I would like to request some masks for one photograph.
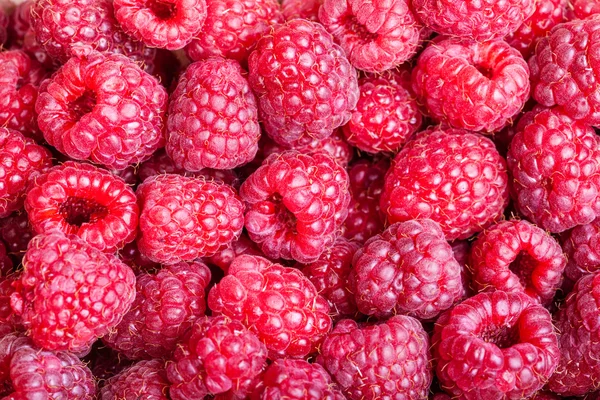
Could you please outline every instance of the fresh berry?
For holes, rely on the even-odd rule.
[[[160,264],[153,261],[142,255],[137,247],[137,243],[135,241],[127,244],[119,251],[118,255],[121,260],[126,264],[131,267],[136,274],[137,275],[144,272],[152,273],[157,271],[161,268]]]
[[[567,9],[567,16],[568,20],[572,20],[579,19],[581,20],[586,19],[591,16],[600,13],[600,3],[595,0],[573,0],[569,1]]]
[[[49,350],[68,350],[74,352],[86,351],[97,338],[106,334],[120,322],[134,300],[135,294],[135,277],[132,270],[113,255],[102,253],[77,236],[65,234],[59,231],[53,231],[37,236],[31,241],[23,261],[23,271],[16,283],[16,292],[11,295],[11,305],[15,312],[21,316],[24,325],[36,345]]]
[[[249,82],[259,101],[259,116],[269,136],[282,145],[288,145],[301,138],[305,135],[312,138],[323,139],[331,135],[335,129],[348,121],[358,100],[359,94],[356,72],[346,58],[343,50],[333,42],[333,38],[320,24],[300,19],[295,19],[274,28],[271,33],[263,36],[258,42],[255,49],[249,56]]]
[[[245,216],[245,226],[250,238],[259,245],[265,255],[273,259],[283,258],[295,260],[302,263],[309,263],[317,260],[323,251],[332,246],[347,215],[350,198],[348,191],[348,173],[327,155],[320,153],[310,156],[290,150],[283,153],[270,155],[258,170],[248,177],[240,189],[240,196],[247,204]]]
[[[242,255],[235,259],[229,268],[228,274],[209,291],[208,306],[217,315],[222,315],[243,322],[250,331],[254,332],[267,347],[271,359],[286,357],[301,358],[313,353],[331,328],[331,320],[328,314],[330,310],[325,298],[319,295],[313,284],[299,270],[273,263],[263,257]]]
[[[218,267],[227,273],[230,266],[234,259],[243,254],[255,256],[263,256],[263,254],[255,243],[249,239],[246,234],[242,233],[242,235],[228,247],[205,259],[206,262],[210,264]]]
[[[391,167],[386,176],[384,188],[381,198],[381,209],[387,216],[389,223],[404,221],[416,218],[427,218],[432,219],[440,224],[447,240],[465,239],[482,230],[501,218],[504,209],[508,203],[508,178],[505,161],[498,153],[492,141],[482,136],[456,129],[426,131],[407,144],[395,158]]]
[[[47,70],[52,71],[56,70],[62,65],[60,61],[52,58],[46,51],[43,46],[39,44],[36,38],[34,29],[31,26],[26,32],[23,41],[23,45],[22,49],[29,55],[31,59],[35,60]]]
[[[27,213],[23,211],[21,211],[1,220],[0,221],[0,238],[6,245],[9,253],[19,259],[23,256],[27,248],[29,241],[36,235],[30,225]]]
[[[10,23],[8,28],[9,40],[11,48],[18,48],[23,46],[25,35],[31,26],[30,20],[31,18],[31,8],[36,0],[24,0],[17,5],[10,16]]]
[[[306,19],[315,22],[319,22],[318,15],[319,9],[323,3],[323,0],[281,0],[281,10],[283,15],[287,21],[294,19]]]
[[[574,283],[585,274],[594,273],[600,271],[600,219],[596,219],[590,223],[577,226],[571,230],[564,233],[561,237],[561,241],[563,249],[568,261],[565,268],[565,277]]]
[[[318,362],[324,366],[343,390],[348,400],[404,399],[413,400],[426,398],[432,378],[429,350],[429,338],[419,322],[414,318],[406,316],[394,316],[385,322],[374,325],[361,326],[352,320],[341,320],[322,345]]]
[[[153,261],[166,264],[173,264],[183,261],[191,261],[197,258],[212,255],[226,247],[240,236],[243,226],[243,205],[232,188],[224,184],[201,177],[195,178],[166,174],[149,178],[137,188],[137,195],[141,210],[139,227],[140,233],[137,243],[141,253]]]
[[[23,329],[20,318],[15,313],[12,309],[10,302],[11,295],[14,291],[14,283],[17,278],[17,275],[13,274],[11,275],[0,278],[0,324],[4,327],[8,327],[10,331],[23,331]],[[3,271],[10,259],[4,259],[2,262]]]
[[[318,14],[319,20],[341,45],[347,55],[350,62],[355,68],[365,71],[378,73],[395,67],[411,58],[418,50],[422,27],[412,10],[408,0],[390,0],[382,2],[377,2],[370,0],[324,0]]]
[[[421,103],[425,105],[431,117],[450,126],[485,133],[499,130],[509,123],[521,110],[529,96],[530,87],[528,67],[521,54],[502,40],[495,40],[487,42],[478,42],[452,37],[441,36],[434,40],[419,56],[413,72],[413,89]]]
[[[102,388],[100,395],[100,400],[136,400],[140,399],[149,400],[170,400],[167,396],[169,383],[167,379],[164,362],[160,360],[149,360],[145,361],[141,361],[126,369],[108,380]]]
[[[443,389],[453,396],[466,400],[528,398],[544,386],[556,368],[560,357],[557,335],[554,330],[549,312],[523,293],[507,293],[500,290],[490,293],[480,293],[466,300],[441,316],[436,323],[432,342],[434,346],[434,356],[437,360],[436,373]]]
[[[163,130],[165,113],[167,104],[167,92],[154,77],[141,70],[136,63],[119,54],[103,54],[84,50],[64,65],[48,80],[42,85],[36,105],[39,127],[48,143],[70,158],[81,160],[89,160],[113,169],[124,169],[130,164],[138,163],[150,157],[152,153],[164,144]]]

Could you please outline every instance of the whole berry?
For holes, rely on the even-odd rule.
[[[226,276],[210,290],[208,300],[209,307],[215,315],[222,315],[242,322],[250,331],[254,332],[267,347],[271,359],[286,357],[302,358],[314,352],[331,328],[331,320],[328,314],[330,310],[326,299],[319,294],[310,280],[297,269],[275,264],[262,257],[247,255],[241,255],[233,261]]]
[[[505,161],[498,153],[492,141],[483,136],[456,129],[439,129],[426,132],[407,144],[395,158],[386,176],[383,192],[381,196],[381,209],[387,216],[389,223],[404,221],[416,218],[429,218],[439,223],[447,240],[465,239],[482,230],[500,218],[508,202],[508,178]]]
[[[144,360],[133,365],[107,380],[101,390],[100,395],[100,400],[136,400],[140,399],[149,400],[170,400],[167,396],[169,384],[166,374],[164,362],[160,360]]]
[[[564,233],[561,237],[562,248],[568,260],[565,269],[565,277],[574,283],[585,274],[594,273],[600,271],[600,220],[597,219],[588,224],[580,225]]]
[[[331,135],[336,128],[346,123],[350,118],[351,110],[355,108],[359,95],[356,72],[347,60],[343,50],[333,42],[333,38],[320,24],[300,19],[296,19],[275,27],[271,32],[260,39],[248,60],[250,85],[259,100],[259,117],[268,135],[277,142],[284,145],[292,143],[305,135],[317,139],[323,139]]]
[[[310,156],[290,150],[283,153],[270,155],[263,163],[240,187],[240,195],[247,205],[245,216],[245,226],[250,238],[258,244],[266,256],[275,259],[279,258],[290,259],[303,263],[315,262],[324,250],[333,244],[347,215],[350,198],[348,190],[348,175],[344,169],[327,155],[320,153]]]
[[[299,18],[317,22],[319,22],[318,15],[319,8],[323,4],[323,0],[281,0],[281,10],[286,21]]]
[[[323,344],[317,361],[325,367],[342,389],[348,400],[374,400],[382,398],[392,398],[414,400],[426,398],[432,378],[429,349],[429,338],[420,323],[412,317],[397,315],[379,324],[362,326],[351,320],[343,320],[338,323],[332,333],[328,335]]]

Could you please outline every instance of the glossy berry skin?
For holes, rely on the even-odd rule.
[[[136,297],[131,307],[119,325],[112,329],[110,333],[103,337],[103,342],[129,359],[167,358],[171,356],[177,345],[182,339],[185,333],[197,319],[204,315],[206,308],[205,291],[210,281],[211,274],[207,266],[199,261],[188,263],[181,263],[164,267],[154,274],[144,273],[139,274],[136,279]]]
[[[82,51],[79,55],[72,58],[40,88],[40,92],[36,105],[39,127],[48,143],[70,158],[78,160],[89,160],[112,169],[124,169],[129,165],[143,161],[164,144],[163,128],[167,102],[167,92],[154,77],[143,71],[135,62],[121,55]]]
[[[286,21],[299,18],[317,22],[319,22],[318,16],[319,8],[323,4],[323,0],[281,0],[281,10]]]
[[[351,64],[356,68],[364,71],[378,73],[392,68],[408,60],[417,52],[422,26],[414,14],[407,0],[392,0],[384,2],[375,2],[368,0],[324,0],[318,14],[319,20],[334,37],[346,53]]]
[[[45,148],[37,144],[31,139],[25,137],[20,133],[11,129],[0,127],[0,218],[8,217],[12,212],[20,210],[23,205],[28,185],[52,166],[52,157],[49,151]]]
[[[106,381],[100,392],[100,400],[135,400],[139,399],[152,400],[170,400],[167,396],[169,383],[167,379],[164,362],[160,360],[145,360],[137,363],[119,373]]]
[[[57,230],[35,236],[30,243],[23,261],[24,270],[16,284],[16,291],[11,297],[11,306],[22,319],[24,325],[35,344],[47,350],[66,350],[74,352],[86,351],[97,338],[106,334],[119,323],[133,302],[135,295],[135,277],[133,271],[114,256],[102,253],[77,236],[65,234]]]
[[[213,318],[207,317],[199,319],[194,325],[182,343],[178,346],[172,361],[167,363],[167,375],[171,383],[170,394],[172,400],[187,400],[200,399],[209,394],[215,394],[226,393],[242,398],[253,388],[253,381],[261,372],[266,364],[267,350],[264,344],[260,342],[257,336],[249,330],[240,322],[223,316]]]
[[[360,326],[354,320],[341,320],[323,344],[317,361],[326,368],[341,388],[348,400],[374,400],[382,398],[399,398],[413,400],[426,398],[432,378],[429,349],[429,338],[419,322],[412,317],[397,315],[380,324]]]
[[[250,331],[254,332],[267,347],[271,359],[287,357],[302,358],[314,352],[331,328],[331,320],[328,314],[330,310],[326,299],[319,294],[310,280],[297,269],[275,264],[262,257],[247,255],[241,255],[233,261],[226,276],[210,290],[208,300],[209,307],[215,315],[223,315],[242,322]]]
[[[34,231],[41,233],[56,229],[68,234],[77,235],[92,246],[104,252],[113,253],[136,238],[139,211],[134,191],[121,179],[107,171],[91,165],[67,161],[35,179],[27,194],[25,208],[28,214],[30,223]]]
[[[140,231],[137,242],[140,252],[153,261],[165,264],[173,264],[183,261],[191,261],[197,258],[209,256],[226,247],[240,236],[243,226],[243,205],[232,188],[227,185],[203,177],[193,178],[170,174],[150,177],[139,186],[136,193],[141,210],[139,227]]]
[[[281,258],[295,260],[302,263],[308,263],[317,260],[323,251],[333,244],[347,215],[350,196],[348,189],[348,175],[345,170],[328,156],[322,153],[309,156],[291,150],[283,153],[270,155],[263,163],[240,187],[240,196],[246,203],[245,226],[251,240],[258,244],[265,255],[273,259]]]
[[[561,237],[562,248],[568,260],[565,269],[565,277],[570,281],[575,282],[585,274],[594,273],[600,271],[600,220],[597,219],[588,224],[580,225],[562,234]]]
[[[600,142],[593,129],[566,116],[558,110],[550,109],[538,113],[516,133],[511,143],[507,157],[507,164],[512,177],[511,182],[511,189],[517,210],[540,227],[554,233],[559,233],[578,225],[589,223],[600,214]]]
[[[343,50],[333,42],[333,38],[320,24],[300,19],[295,19],[274,28],[271,33],[262,37],[248,58],[249,76],[249,84],[259,100],[259,117],[268,135],[277,142],[283,145],[290,144],[305,135],[312,138],[323,139],[331,135],[334,129],[344,124],[350,119],[351,111],[356,105],[359,95],[356,72],[347,60]]]
[[[554,330],[549,312],[523,293],[509,293],[501,291],[488,293],[480,293],[464,301],[438,319],[432,340],[434,344],[434,356],[437,360],[436,373],[444,390],[451,395],[465,399],[506,399],[527,398],[542,388],[557,367],[560,355],[557,335]]]
[[[454,129],[426,131],[405,146],[395,158],[386,176],[380,204],[382,211],[386,214],[389,223],[393,223],[418,218],[432,219],[440,224],[447,240],[465,239],[482,230],[500,218],[504,209],[508,203],[508,178],[505,161],[498,153],[492,141],[480,135]]]
[[[529,96],[530,87],[528,66],[520,53],[502,40],[495,40],[487,42],[476,42],[471,40],[440,36],[434,40],[419,56],[412,73],[413,89],[422,105],[423,103],[432,118],[453,127],[474,131],[493,132],[501,129],[506,125],[519,113]]]
[[[247,163],[254,158],[258,150],[258,143],[261,134],[257,113],[257,103],[239,64],[234,61],[215,57],[207,60],[194,63],[187,68],[180,78],[176,89],[169,99],[169,112],[167,124],[167,139],[166,150],[176,167],[191,171],[198,171],[205,168],[222,169],[231,169]]]

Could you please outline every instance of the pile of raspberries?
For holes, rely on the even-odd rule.
[[[600,0],[301,0],[21,0],[17,4],[0,0],[0,212],[0,400],[417,400],[600,399],[600,138],[594,129],[600,128]]]

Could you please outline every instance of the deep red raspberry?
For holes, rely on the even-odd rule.
[[[37,236],[31,241],[23,261],[23,271],[16,283],[16,292],[11,295],[11,304],[16,313],[22,317],[24,325],[36,345],[49,350],[67,350],[75,352],[85,351],[97,338],[106,334],[120,322],[134,300],[135,294],[135,276],[132,270],[114,256],[100,252],[77,236],[65,234],[59,231],[52,231]]]
[[[137,188],[137,197],[141,208],[140,221],[140,235],[137,242],[139,251],[152,261],[168,264],[172,264],[212,255],[226,247],[240,236],[243,226],[243,205],[234,190],[227,185],[201,177],[195,178],[169,174],[150,177]]]
[[[331,320],[328,314],[330,310],[325,298],[319,295],[313,283],[297,269],[276,264],[262,257],[247,255],[241,255],[233,261],[226,276],[210,290],[208,304],[213,313],[219,314],[241,321],[265,343],[271,359],[286,357],[301,358],[313,353],[331,327]]]
[[[542,388],[556,368],[560,356],[557,335],[554,330],[549,312],[523,293],[507,293],[500,290],[490,293],[480,293],[466,300],[441,316],[436,323],[432,342],[434,346],[434,356],[437,360],[436,372],[443,389],[448,393],[466,400],[489,399],[527,398]]]
[[[295,19],[274,28],[271,33],[262,37],[249,57],[249,83],[259,100],[259,116],[269,136],[279,143],[284,145],[292,143],[305,135],[312,138],[323,139],[331,135],[336,128],[346,123],[350,118],[351,110],[355,108],[359,95],[356,72],[346,58],[343,50],[333,42],[333,38],[320,24],[300,19]]]
[[[600,4],[595,0],[573,0],[569,1],[566,14],[568,20],[585,19],[593,15],[600,13]]]
[[[22,47],[25,36],[31,25],[30,22],[31,8],[36,0],[26,0],[17,5],[10,16],[10,22],[8,27],[9,41],[12,49]]]
[[[9,257],[6,245],[0,241],[0,280],[13,272],[13,260]]]
[[[395,67],[411,58],[417,52],[422,28],[407,0],[390,0],[383,2],[375,2],[371,0],[324,0],[318,14],[319,20],[341,45],[347,55],[350,62],[355,68],[370,72],[381,72]]]
[[[248,330],[241,322],[221,316],[213,318],[207,317],[198,320],[182,343],[178,346],[172,362],[167,363],[167,370],[168,378],[171,382],[170,393],[172,400],[189,400],[200,399],[209,394],[216,394],[228,392],[242,399],[251,390],[254,378],[260,374],[266,364],[267,351],[256,335]]]
[[[19,259],[23,256],[31,239],[35,234],[30,225],[27,213],[23,211],[21,211],[1,220],[0,221],[0,237],[7,247],[8,252],[16,258]]]
[[[271,28],[283,22],[283,17],[277,0],[207,0],[207,17],[201,32],[185,49],[186,53],[191,60],[198,61],[214,56],[222,57],[235,60],[245,65],[252,48],[261,37],[269,32]]]
[[[169,383],[167,379],[164,362],[160,360],[148,360],[146,361],[141,361],[128,368],[106,381],[100,393],[100,400],[136,400],[140,399],[149,400],[170,400],[167,395]]]
[[[487,42],[478,42],[452,37],[437,37],[420,55],[413,71],[413,88],[421,103],[425,105],[431,117],[438,121],[459,128],[486,133],[500,130],[516,116],[523,107],[529,96],[530,87],[528,67],[521,54],[501,39]]]
[[[447,240],[465,239],[482,230],[500,218],[504,209],[508,203],[508,178],[505,161],[498,153],[492,141],[479,135],[456,129],[427,131],[407,144],[395,158],[391,167],[386,176],[385,184],[381,199],[381,208],[390,223],[409,220],[415,218],[429,218],[439,223],[443,230]]]
[[[87,159],[112,169],[124,169],[129,165],[143,161],[164,144],[163,127],[167,101],[167,92],[154,77],[141,70],[137,64],[126,57],[116,54],[104,54],[84,51],[80,54],[72,58],[55,73],[51,79],[42,85],[36,105],[39,127],[48,143],[71,158],[81,160]]]
[[[310,20],[315,22],[319,22],[318,15],[319,8],[323,4],[323,0],[281,0],[281,10],[283,15],[287,21],[298,18]]]
[[[360,326],[353,320],[344,320],[338,323],[333,331],[326,339],[321,349],[321,354],[317,360],[325,367],[342,389],[349,400],[374,400],[382,398],[415,400],[426,398],[432,378],[429,350],[429,339],[421,325],[416,319],[406,316],[394,316],[385,322],[376,325]]]
[[[571,230],[564,233],[561,237],[562,248],[568,260],[565,270],[565,277],[573,282],[575,282],[585,274],[594,273],[600,270],[600,219],[596,219],[590,223],[577,226]]]
[[[508,168],[512,176],[511,187],[517,210],[534,223],[551,232],[559,233],[578,225],[589,223],[600,215],[600,141],[592,128],[580,122],[574,121],[553,108],[538,113],[513,137],[507,157]]]
[[[310,156],[291,150],[283,153],[271,155],[265,160],[260,168],[247,178],[240,188],[240,196],[247,204],[245,216],[245,226],[251,239],[258,244],[266,256],[275,259],[281,258],[295,260],[302,263],[309,263],[317,260],[323,251],[332,246],[347,215],[350,196],[348,189],[348,173],[327,155],[320,153]]]
[[[124,181],[107,171],[88,164],[83,164],[70,161],[51,169],[45,174],[37,178],[27,194],[25,205],[32,228],[39,234],[56,228],[67,234],[75,234],[91,245],[104,252],[112,253],[135,239],[139,213],[135,193]]]
[[[230,266],[234,259],[243,254],[255,256],[264,256],[255,243],[248,238],[246,234],[242,233],[238,240],[232,242],[230,246],[222,250],[205,260],[208,264],[215,265],[227,273]]]
[[[256,100],[240,66],[236,61],[219,58],[210,58],[190,65],[179,79],[175,92],[170,96],[167,126],[167,138],[166,151],[173,160],[176,167],[190,171],[199,171],[205,168],[224,169],[231,169],[247,163],[254,158],[258,150],[258,143],[261,134],[258,121]]]

